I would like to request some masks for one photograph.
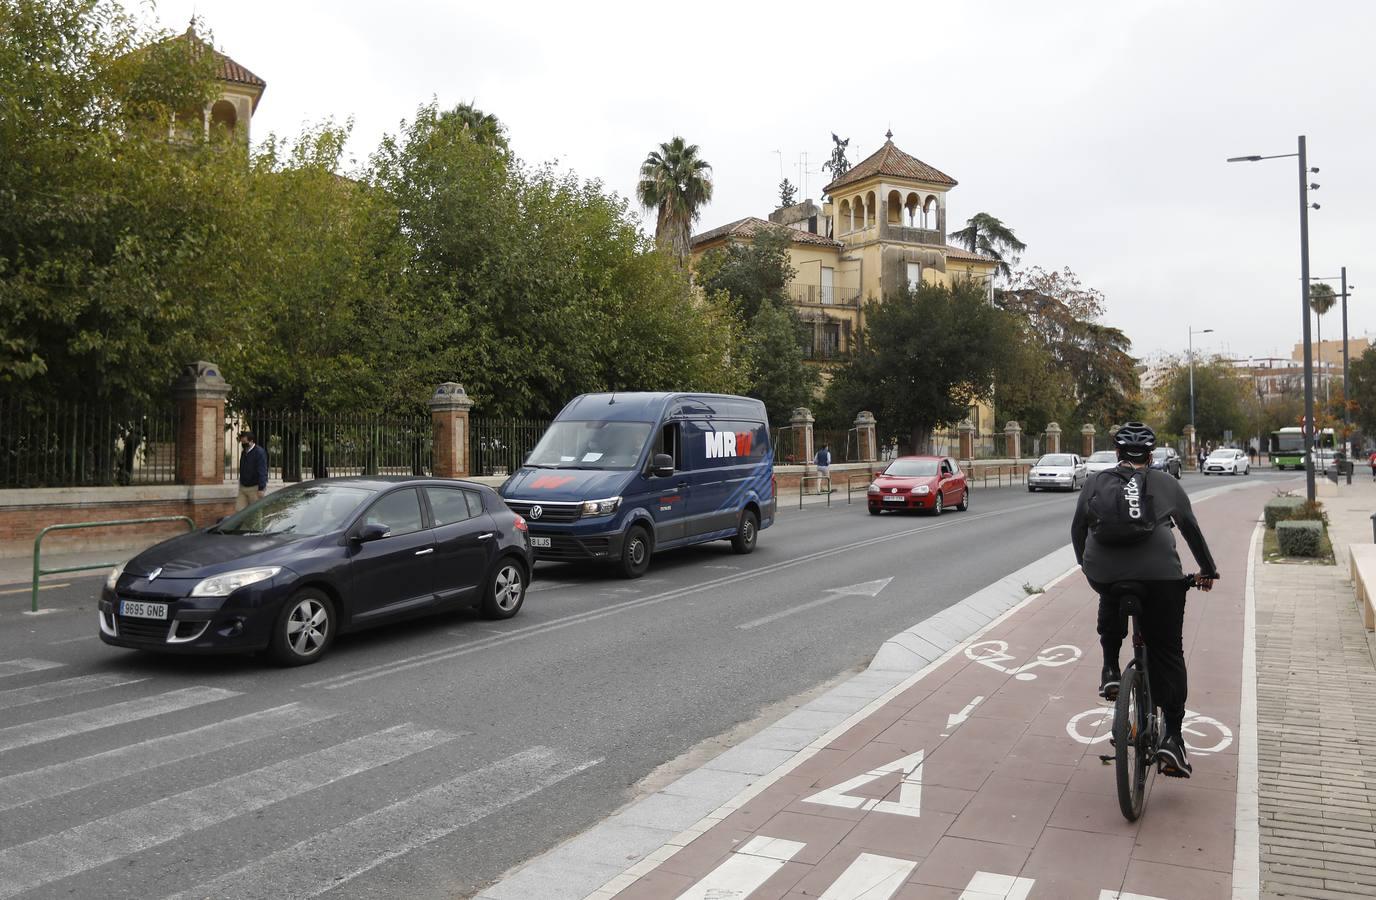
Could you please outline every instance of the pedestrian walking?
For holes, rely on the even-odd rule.
[[[241,452],[239,467],[239,487],[236,499],[236,511],[241,510],[264,497],[268,479],[268,461],[265,449],[257,445],[254,433],[246,430],[239,433]]]
[[[1376,481],[1376,449],[1375,447],[1369,456],[1369,464],[1372,469],[1372,475],[1373,481]]]
[[[831,455],[828,444],[824,444],[816,454],[815,461],[819,475],[826,480],[826,491],[829,493],[831,489],[830,477]]]

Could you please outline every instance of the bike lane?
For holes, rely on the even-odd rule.
[[[1024,603],[878,702],[844,729],[802,751],[632,871],[641,877],[614,895],[620,898],[707,900],[822,897],[909,900],[917,898],[1119,900],[1225,898],[1233,896],[1246,586],[1254,522],[1269,491],[1260,487],[1227,492],[1195,506],[1223,577],[1211,594],[1189,593],[1183,638],[1190,678],[1185,730],[1195,774],[1189,781],[1151,775],[1144,814],[1133,824],[1120,814],[1108,743],[1113,707],[1096,698],[1101,657],[1095,628],[1097,599],[1077,570]],[[1187,572],[1195,568],[1182,539],[1178,541]],[[1127,639],[1120,661],[1130,660],[1131,638]]]

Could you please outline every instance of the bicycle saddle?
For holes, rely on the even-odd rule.
[[[1141,597],[1145,596],[1146,590],[1145,586],[1141,582],[1133,581],[1123,581],[1114,583],[1111,588],[1111,595],[1115,598],[1121,598],[1125,596],[1130,596]]]

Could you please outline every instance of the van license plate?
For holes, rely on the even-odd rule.
[[[540,537],[532,536],[530,540],[532,548],[551,548],[551,538],[547,537]]]
[[[160,619],[168,619],[168,604],[154,603],[124,600],[120,606],[120,615],[128,617],[134,617]]]

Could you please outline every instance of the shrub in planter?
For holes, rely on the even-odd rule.
[[[1279,521],[1276,526],[1276,534],[1279,551],[1284,557],[1318,557],[1322,551],[1323,524],[1317,521]]]
[[[1278,521],[1301,518],[1298,514],[1307,503],[1303,498],[1286,496],[1272,498],[1264,505],[1264,515],[1266,527],[1275,528]]]

